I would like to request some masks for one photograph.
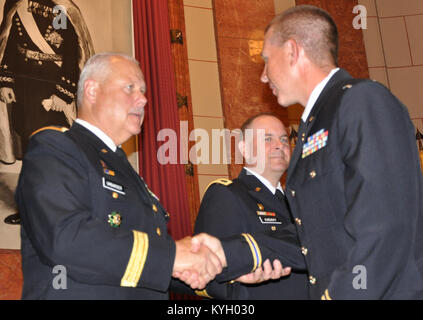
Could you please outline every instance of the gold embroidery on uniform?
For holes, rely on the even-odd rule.
[[[133,230],[134,242],[133,247],[129,261],[124,275],[121,281],[121,287],[136,287],[142,274],[143,270],[145,264],[149,246],[148,234]]]
[[[47,126],[39,129],[32,133],[30,136],[31,137],[38,133],[42,131],[48,130],[52,130],[59,131],[63,133],[69,130],[68,128],[64,127]]]
[[[202,290],[195,290],[195,294],[197,294],[199,296],[211,299],[214,299],[207,293],[206,289]]]
[[[75,97],[75,95],[69,91],[65,89],[59,85],[56,85],[56,89],[64,94],[65,94],[71,98],[74,99]]]
[[[253,237],[249,234],[245,233],[242,233],[242,237],[243,236],[250,247],[250,249],[252,253],[254,263],[253,268],[251,272],[254,272],[257,268],[261,267],[262,261],[261,251],[260,250],[256,242]]]
[[[233,183],[232,182],[232,181],[228,179],[224,178],[221,178],[217,179],[208,184],[208,185],[205,190],[206,192],[208,188],[212,185],[216,183],[219,184],[227,186]]]

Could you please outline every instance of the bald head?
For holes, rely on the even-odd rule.
[[[273,118],[282,123],[278,117],[273,113],[267,112],[263,112],[249,118],[243,123],[241,127],[241,131],[243,139],[245,139],[246,135],[246,131],[247,129],[251,129],[255,120],[264,117],[269,117]]]
[[[252,117],[245,122],[241,128],[243,135],[243,139],[239,144],[239,148],[245,159],[245,165],[251,170],[259,174],[268,180],[276,187],[281,177],[288,167],[290,158],[290,145],[288,136],[285,128],[282,122],[277,116],[271,113],[261,113]]]
[[[266,32],[271,34],[269,39],[273,44],[282,46],[288,40],[293,39],[303,48],[308,58],[316,65],[322,68],[332,68],[337,65],[338,51],[338,33],[336,25],[330,15],[325,11],[316,7],[308,5],[297,6],[287,10],[274,18],[266,28]]]
[[[143,74],[136,60],[125,55],[105,53],[93,56],[87,63],[82,72],[78,85],[78,118],[91,124],[101,130],[118,145],[128,140],[131,136],[139,134],[144,118],[145,112],[144,108],[147,102],[146,93],[146,85]]]

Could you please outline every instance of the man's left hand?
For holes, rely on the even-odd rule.
[[[288,276],[291,272],[291,267],[284,268],[279,260],[273,260],[273,268],[268,258],[264,263],[262,267],[256,269],[254,272],[241,276],[234,281],[237,281],[246,284],[254,284],[264,282],[270,280],[275,280],[281,277]]]

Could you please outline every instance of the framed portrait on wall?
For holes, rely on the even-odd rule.
[[[132,8],[132,0],[125,0],[0,0],[0,178],[0,249],[20,249],[20,224],[8,224],[3,221],[18,212],[14,200],[14,193],[21,168],[21,161],[25,153],[30,135],[35,131],[45,126],[54,125],[70,127],[76,116],[76,97],[79,74],[84,64],[94,53],[106,51],[121,52],[132,55],[133,51]]]

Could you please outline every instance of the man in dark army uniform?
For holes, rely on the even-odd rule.
[[[22,299],[167,299],[172,273],[188,271],[197,275],[197,284],[192,284],[194,289],[202,287],[223,269],[219,258],[204,246],[195,254],[190,251],[191,243],[189,237],[175,242],[167,233],[167,213],[158,200],[130,165],[120,145],[132,136],[139,133],[144,118],[145,94],[146,89],[143,75],[136,61],[123,55],[99,54],[90,59],[81,74],[78,90],[78,118],[70,129],[49,126],[33,134],[23,161],[23,165],[16,193],[16,200],[22,216],[22,265],[24,281]]]
[[[236,234],[264,231],[275,232],[278,228],[288,226],[295,231],[280,182],[281,177],[288,167],[290,158],[290,144],[284,124],[275,116],[271,114],[260,114],[247,120],[241,129],[243,138],[239,146],[246,161],[246,165],[236,180],[221,179],[217,180],[210,184],[204,195],[195,226],[195,233],[205,232],[217,237],[222,238]],[[242,284],[236,281],[221,286],[227,286],[226,290],[216,290],[216,284],[212,283],[206,289],[209,296],[221,299],[261,299],[265,300],[278,299],[308,299],[308,285],[306,273],[294,271],[289,276],[259,284]],[[259,155],[257,144],[262,144],[263,150]],[[245,135],[248,130],[252,131],[252,135]],[[257,160],[253,162],[255,153]],[[257,134],[262,129],[262,135]],[[258,166],[256,162],[261,162]]]
[[[16,193],[16,201],[22,216],[21,240],[22,265],[24,281],[22,299],[167,299],[169,288],[182,292],[191,292],[177,278],[185,282],[193,289],[201,289],[219,273],[219,282],[229,281],[253,271],[259,281],[280,277],[285,272],[281,265],[273,269],[262,265],[261,254],[251,248],[255,247],[253,235],[238,235],[220,240],[204,233],[199,236],[211,244],[211,250],[188,237],[175,242],[167,233],[166,223],[169,216],[155,195],[148,189],[143,180],[133,169],[119,146],[133,135],[140,133],[146,103],[144,78],[136,60],[123,55],[104,53],[91,58],[82,71],[78,85],[78,117],[70,129],[52,126],[39,129],[31,137],[28,150],[25,155]],[[293,266],[301,258],[295,242],[280,243],[286,261]],[[263,258],[272,258],[271,250],[263,249]],[[243,252],[246,256],[239,260],[237,252]]]
[[[315,299],[423,299],[423,182],[415,140],[415,131],[405,106],[383,86],[373,81],[353,79],[346,71],[337,68],[338,36],[336,26],[329,14],[318,8],[310,6],[299,6],[288,10],[273,19],[266,31],[262,55],[266,64],[260,80],[269,84],[281,107],[299,103],[305,106],[297,143],[288,169],[285,192],[297,230],[309,274],[310,296]]]
[[[30,134],[36,130],[47,125],[56,125],[69,127],[76,116],[76,107],[75,103],[77,83],[81,69],[90,56],[94,53],[91,38],[80,11],[73,1],[65,0],[6,0],[4,7],[3,18],[0,28],[0,93],[2,116],[9,115],[0,120],[0,161],[7,163],[13,163],[17,159],[21,159],[27,148]],[[6,218],[7,222],[19,221],[19,216]]]

